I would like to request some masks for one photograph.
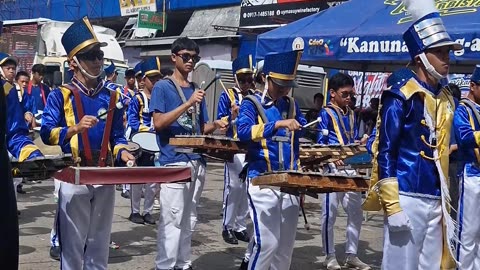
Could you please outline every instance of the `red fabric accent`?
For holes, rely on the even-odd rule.
[[[115,105],[116,92],[110,92],[110,99],[108,111],[111,112],[107,114],[107,118],[103,136],[100,154],[99,165],[101,167],[105,167],[106,165],[109,141],[111,130],[113,119],[114,113],[113,109],[115,108],[116,104]]]
[[[46,104],[46,98],[42,83],[39,84],[42,96],[42,99],[45,107]],[[28,95],[31,95],[32,89],[33,86],[32,81],[29,81],[27,88],[27,91]]]

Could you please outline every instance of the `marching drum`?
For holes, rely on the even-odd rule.
[[[141,148],[141,154],[136,163],[143,166],[153,166],[154,164],[155,154],[160,152],[160,150],[157,141],[156,134],[152,132],[138,132],[133,134],[131,138],[131,142],[138,144]]]

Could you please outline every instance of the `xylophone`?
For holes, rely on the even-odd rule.
[[[161,183],[166,183],[187,182],[191,181],[191,168],[186,166],[158,167],[76,167],[70,166],[59,171],[54,174],[53,177],[61,181],[78,185],[102,185],[125,184]]]
[[[74,160],[70,154],[61,155],[47,155],[44,157],[26,161],[20,162],[13,160],[11,162],[12,169],[12,173],[13,177],[20,178],[26,178],[34,180],[43,180],[48,179],[57,171],[69,166],[74,166]]]
[[[229,137],[224,136],[212,135],[178,135],[170,139],[169,144],[177,147],[176,151],[179,152],[188,152],[188,151],[207,155],[216,158],[223,160],[232,161],[235,154],[243,153],[247,153],[247,148],[245,144],[240,142],[238,139],[233,139]]]
[[[306,170],[314,170],[326,163],[333,162],[343,159],[345,164],[350,164],[350,167],[356,169],[367,168],[371,167],[371,158],[369,155],[365,146],[357,144],[343,145],[333,145],[311,144],[300,144],[300,160],[302,167]]]
[[[277,171],[266,173],[252,179],[252,184],[259,186],[275,186],[289,190],[293,190],[299,193],[317,193],[340,192],[354,191],[357,192],[367,191],[369,186],[369,178],[360,176],[354,176],[343,174],[325,174],[314,172],[290,171]]]

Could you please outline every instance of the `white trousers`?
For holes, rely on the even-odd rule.
[[[111,231],[114,207],[115,187],[112,185],[95,187],[91,185],[75,185],[63,182],[60,184],[59,199],[59,205],[57,223],[58,233],[60,241],[61,253],[61,264],[60,268],[63,270],[98,270],[107,269],[109,252],[110,235]]]
[[[156,183],[149,183],[145,184],[133,184],[130,186],[131,190],[130,189],[131,207],[131,213],[140,213],[140,206],[141,202],[142,190],[144,187],[144,200],[143,215],[148,214],[146,213],[152,214],[153,206],[158,184]]]
[[[50,239],[50,243],[51,247],[59,247],[59,238],[57,232],[57,227],[56,229],[57,224],[58,210],[58,206],[55,214],[54,223],[51,232]],[[55,188],[53,193],[54,197],[54,201],[58,204],[59,192],[61,181],[54,179],[54,188]]]
[[[249,213],[248,206],[246,186],[246,182],[240,179],[239,175],[245,164],[245,154],[236,154],[232,163],[228,162],[225,163],[224,182],[224,201],[223,230],[233,230],[239,232],[246,230],[246,219]]]
[[[192,234],[195,228],[197,220],[197,207],[203,188],[205,180],[205,164],[199,160],[187,162],[180,162],[167,165],[170,166],[190,166],[192,169],[192,181],[188,183],[184,183],[162,184],[160,191],[160,202],[161,206],[157,237],[157,255],[155,261],[156,269],[170,269],[174,267],[185,269],[191,266],[191,246]]]
[[[460,184],[459,191],[460,195],[459,200],[459,209],[458,214],[459,232],[458,232],[460,243],[457,247],[457,259],[461,264],[457,269],[468,270],[475,270],[480,269],[480,258],[479,254],[480,250],[480,207],[477,205],[480,200],[480,176],[469,176],[465,170],[460,180]]]
[[[413,229],[412,231],[390,232],[385,221],[384,228],[384,245],[382,265],[382,270],[436,270],[440,269],[442,254],[442,245],[443,241],[442,230],[442,218],[441,201],[435,199],[412,197],[400,195],[400,203],[401,207],[410,220]]]
[[[22,183],[22,178],[13,178],[13,182],[15,194],[15,198],[17,199],[17,189],[18,185]]]
[[[255,244],[249,262],[248,270],[288,270],[290,267],[297,227],[299,211],[299,197],[288,194],[272,188],[262,188],[249,184],[248,189],[248,195],[250,206],[250,215],[254,225],[254,232]]]
[[[322,241],[324,252],[328,255],[335,254],[334,227],[338,211],[338,206],[340,203],[347,214],[346,243],[345,252],[348,254],[357,254],[359,237],[363,218],[361,206],[362,202],[361,193],[357,192],[340,192],[336,193],[326,193],[321,195],[322,199],[322,212],[321,219]]]

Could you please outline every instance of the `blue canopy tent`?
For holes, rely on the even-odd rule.
[[[404,44],[402,37],[403,32],[411,25],[412,21],[400,0],[352,0],[348,2],[302,19],[258,36],[256,57],[260,60],[269,52],[281,52],[304,47],[304,53],[302,57],[302,63],[340,69],[367,71],[391,71],[406,65],[410,59],[407,48]],[[480,63],[480,12],[473,0],[471,6],[463,1],[452,1],[437,1],[437,6],[452,39],[464,45],[465,49],[451,56],[451,72],[462,73],[472,73],[473,65]]]

